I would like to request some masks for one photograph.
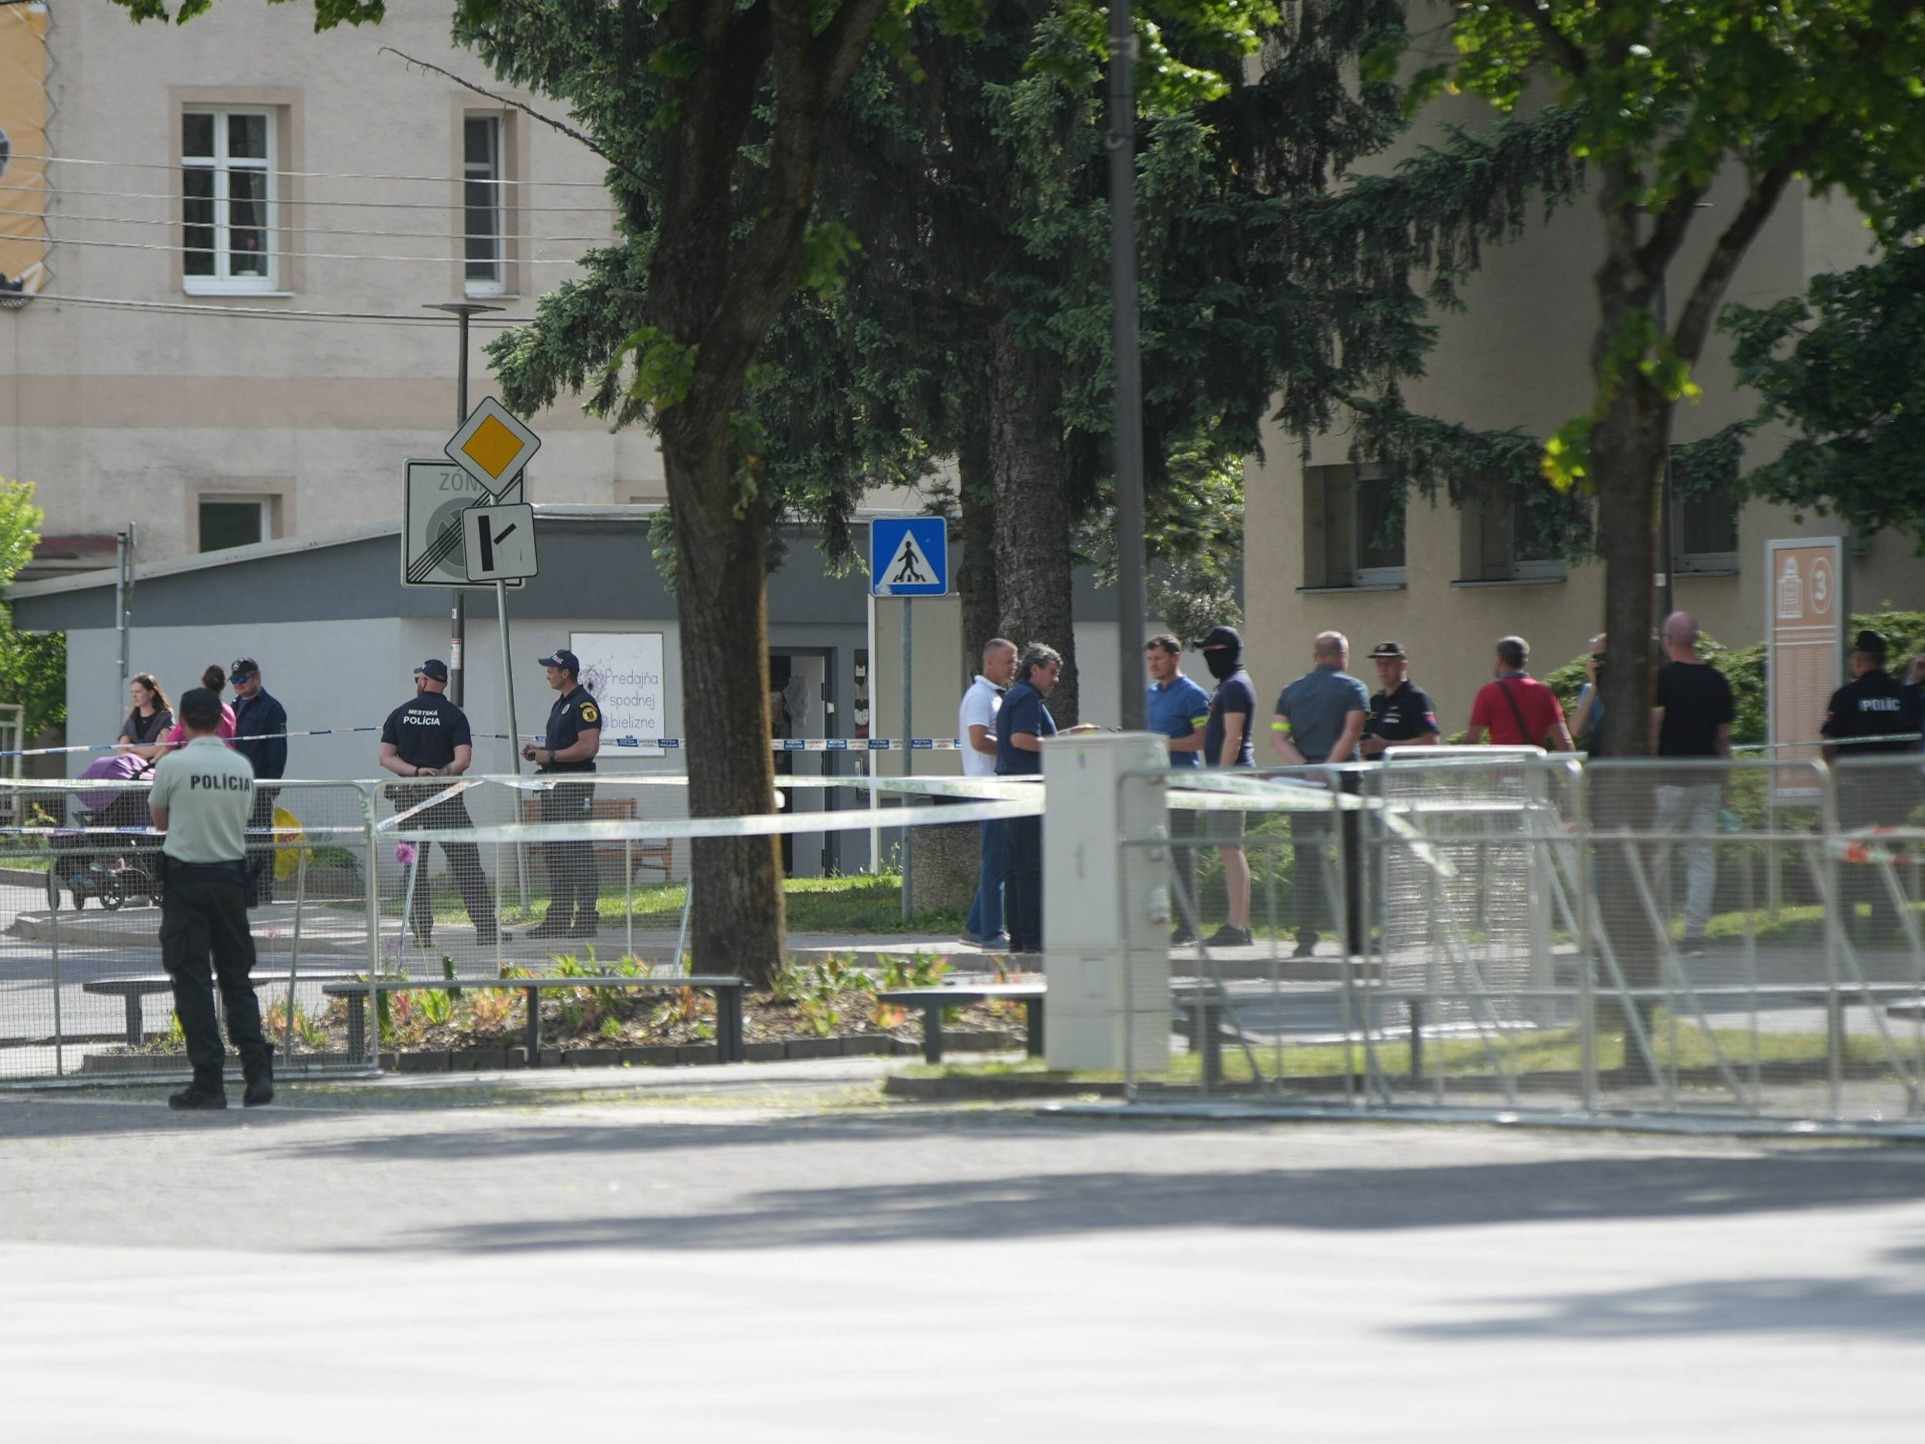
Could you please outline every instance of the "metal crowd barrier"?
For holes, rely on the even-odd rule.
[[[1613,762],[1476,749],[1406,749],[1384,764],[1245,773],[1236,799],[1174,788],[1168,823],[1120,845],[1168,857],[1177,930],[1204,940],[1174,947],[1173,1024],[1183,1037],[1170,1061],[1126,1068],[1130,1097],[1320,1101],[1362,1107],[1877,1121],[1925,1117],[1925,943],[1922,938],[1925,779],[1916,755],[1843,761]],[[1252,874],[1253,939],[1210,945],[1226,906],[1221,851],[1182,816],[1244,808],[1243,848]]]

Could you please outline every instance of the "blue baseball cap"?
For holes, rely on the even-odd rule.
[[[539,659],[539,664],[545,667],[558,667],[579,674],[580,668],[579,659],[571,650],[557,648],[553,654]]]

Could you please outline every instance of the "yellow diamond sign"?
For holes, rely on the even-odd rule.
[[[445,454],[492,494],[498,493],[518,474],[541,445],[540,437],[492,397],[484,399],[447,443]]]

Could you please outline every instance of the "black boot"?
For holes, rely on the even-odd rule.
[[[571,936],[572,930],[569,919],[552,904],[549,912],[542,922],[527,932],[526,936],[541,939]]]
[[[228,1106],[223,1085],[219,1079],[205,1080],[197,1076],[186,1089],[169,1097],[168,1102],[169,1108],[178,1111],[223,1110]]]

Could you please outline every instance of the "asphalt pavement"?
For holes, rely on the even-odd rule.
[[[1925,1148],[1603,1136],[1363,1123],[1204,1126],[1055,1117],[1028,1110],[887,1105],[874,1092],[882,1061],[845,1060],[599,1078],[546,1073],[293,1086],[267,1111],[172,1115],[156,1090],[0,1095],[0,1401],[9,1440],[565,1440],[588,1437],[826,1440],[1164,1440],[1212,1435],[1314,1441],[1916,1441],[1925,1400]]]

